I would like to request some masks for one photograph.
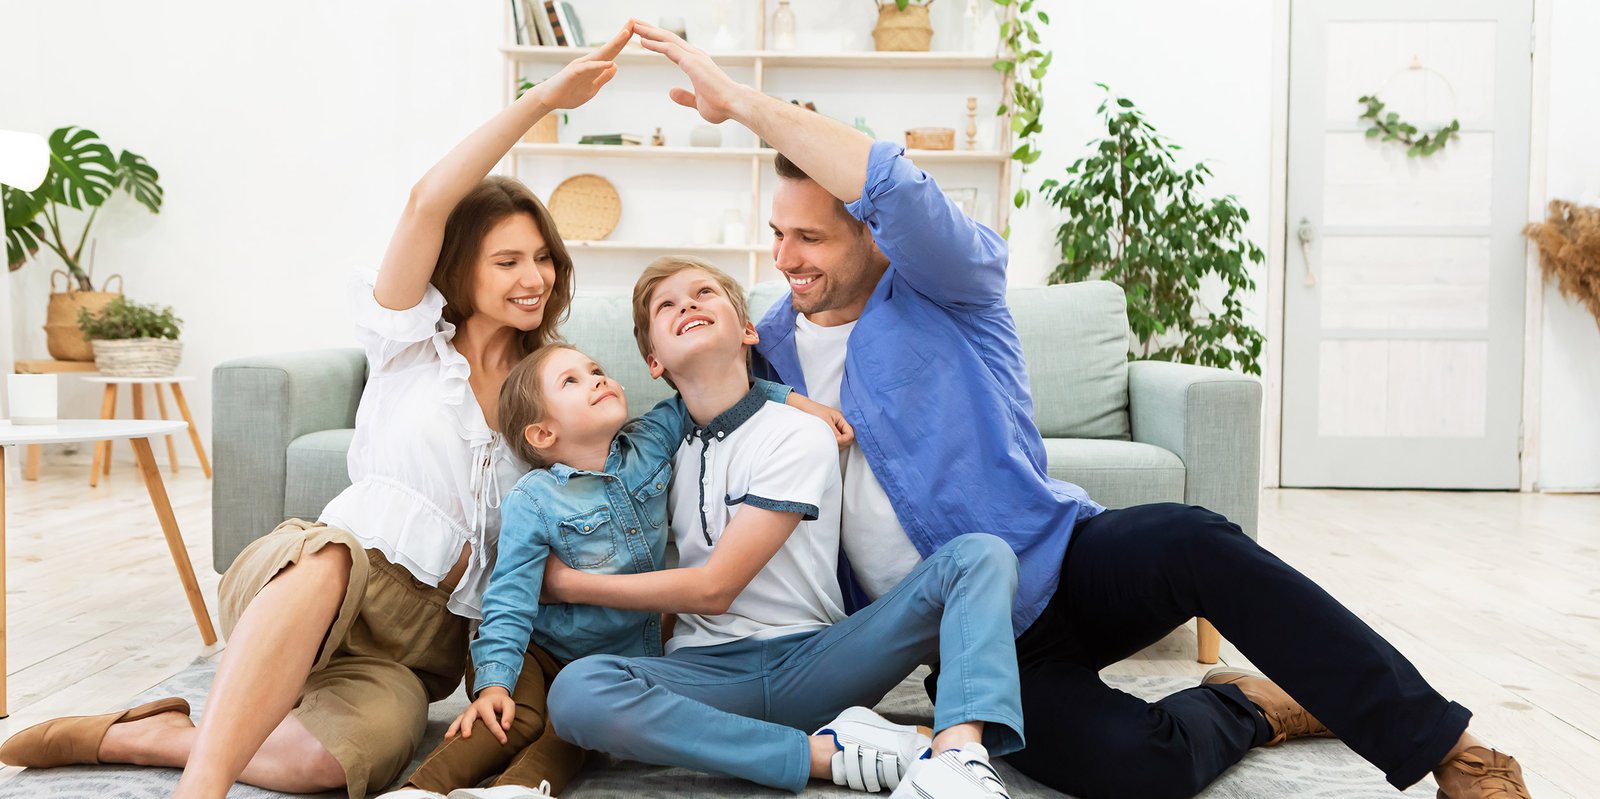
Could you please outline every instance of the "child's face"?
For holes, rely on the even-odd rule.
[[[622,387],[614,380],[605,375],[604,370],[588,356],[576,350],[563,349],[553,354],[545,363],[540,378],[545,410],[544,417],[538,424],[556,432],[559,442],[584,443],[610,440],[621,428],[628,418],[625,395]]]
[[[741,321],[724,288],[708,273],[699,269],[685,269],[666,278],[656,285],[650,299],[650,327],[652,354],[646,359],[653,377],[691,367],[695,362],[739,357],[743,347],[753,345],[758,341],[753,324]]]

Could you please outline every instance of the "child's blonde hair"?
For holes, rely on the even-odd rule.
[[[648,358],[653,350],[650,334],[650,301],[654,290],[662,281],[678,273],[692,269],[697,269],[708,273],[724,291],[735,310],[741,327],[750,321],[745,293],[742,286],[732,277],[707,261],[692,256],[680,255],[670,255],[656,259],[644,269],[635,285],[632,297],[633,333],[642,358]]]
[[[574,346],[565,342],[553,342],[544,345],[525,357],[512,368],[505,379],[498,398],[500,432],[515,454],[535,469],[546,468],[552,463],[528,442],[525,433],[526,428],[543,420],[546,411],[540,377],[544,366],[555,352],[562,350],[580,351]]]

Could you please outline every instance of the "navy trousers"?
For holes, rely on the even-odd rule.
[[[1437,693],[1396,649],[1316,584],[1247,537],[1238,526],[1203,508],[1174,504],[1153,504],[1105,512],[1076,526],[1058,588],[1046,610],[1017,641],[1027,747],[1005,759],[1025,774],[1053,788],[1080,797],[1191,798],[1270,735],[1265,719],[1235,686],[1195,686],[1151,703],[1104,684],[1097,672],[1159,640],[1193,616],[1204,616],[1259,668],[1400,789],[1417,782],[1444,758],[1466,728],[1471,712]]]

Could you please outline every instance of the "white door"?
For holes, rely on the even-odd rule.
[[[1292,12],[1281,485],[1288,486],[1514,489],[1519,486],[1524,244],[1520,235],[1527,195],[1532,0],[1295,0]],[[1461,131],[1442,151],[1408,158],[1406,146],[1367,136],[1358,97],[1373,95],[1425,134],[1456,118]]]

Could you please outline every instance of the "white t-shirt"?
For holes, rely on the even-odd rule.
[[[843,485],[841,523],[843,549],[862,588],[873,601],[900,582],[922,559],[895,514],[893,506],[873,472],[859,445],[853,445],[840,456]],[[809,399],[836,408],[840,407],[841,390],[848,339],[856,324],[852,322],[832,327],[814,324],[802,314],[796,317],[796,345]]]
[[[703,567],[724,531],[745,505],[802,512],[804,519],[774,556],[732,603],[727,613],[713,616],[682,614],[665,651],[727,643],[748,638],[772,638],[825,628],[845,617],[837,576],[839,541],[838,516],[840,484],[833,433],[822,420],[788,406],[769,402],[757,389],[705,427],[692,429],[676,453],[669,502],[671,527],[682,567]]]

